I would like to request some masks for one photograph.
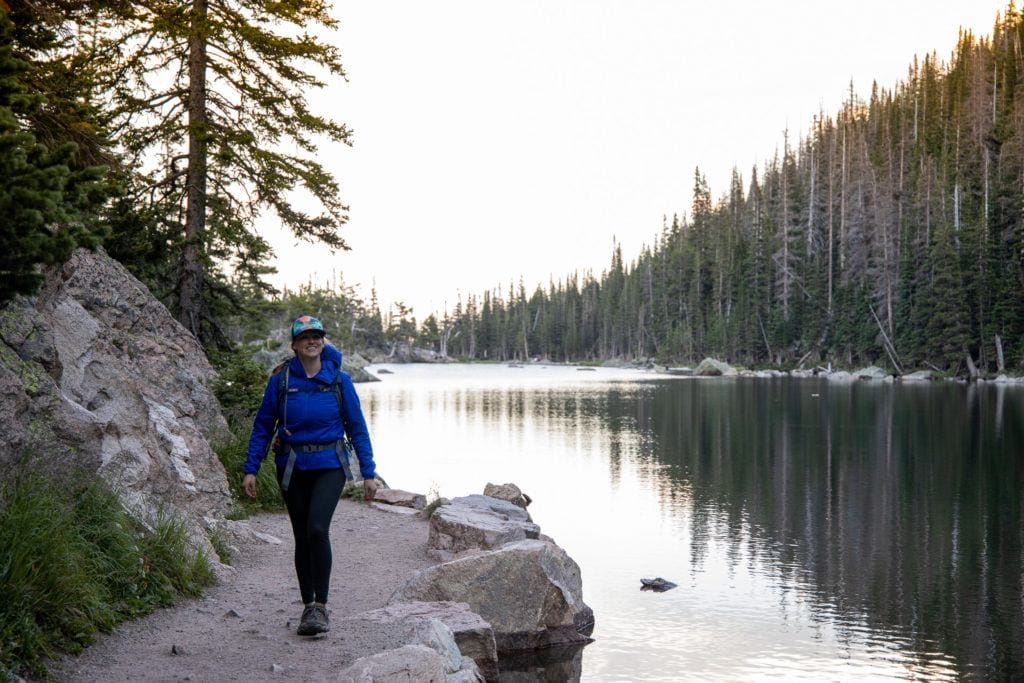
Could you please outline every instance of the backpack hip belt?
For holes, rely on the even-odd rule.
[[[347,442],[344,438],[335,441],[318,444],[288,445],[288,458],[280,485],[283,492],[287,492],[294,466],[297,459],[298,453],[310,453],[319,452],[333,448],[336,452],[347,480],[352,480],[353,476],[349,462],[349,451]]]

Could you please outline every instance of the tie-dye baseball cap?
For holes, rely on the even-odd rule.
[[[311,330],[320,332],[321,334],[325,334],[324,327],[320,320],[308,315],[302,315],[294,320],[291,327],[291,337],[293,340],[303,332]]]

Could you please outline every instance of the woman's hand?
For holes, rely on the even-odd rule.
[[[243,488],[245,493],[249,496],[255,498],[256,496],[256,476],[251,474],[246,474],[243,479]]]
[[[368,502],[373,500],[376,494],[377,488],[377,483],[375,479],[368,479],[363,481],[364,500]]]

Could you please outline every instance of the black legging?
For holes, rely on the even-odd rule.
[[[326,603],[328,597],[332,559],[329,531],[331,520],[345,483],[345,476],[342,468],[303,471],[295,468],[292,472],[287,492],[282,492],[291,521],[295,542],[295,565],[302,599],[305,604],[315,602]],[[279,485],[282,475],[279,467],[278,479]]]

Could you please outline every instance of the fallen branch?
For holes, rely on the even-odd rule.
[[[882,335],[884,342],[883,346],[885,349],[898,373],[902,375],[903,371],[897,357],[895,349],[885,331],[883,326],[871,305],[869,305],[869,309],[877,324]]]

